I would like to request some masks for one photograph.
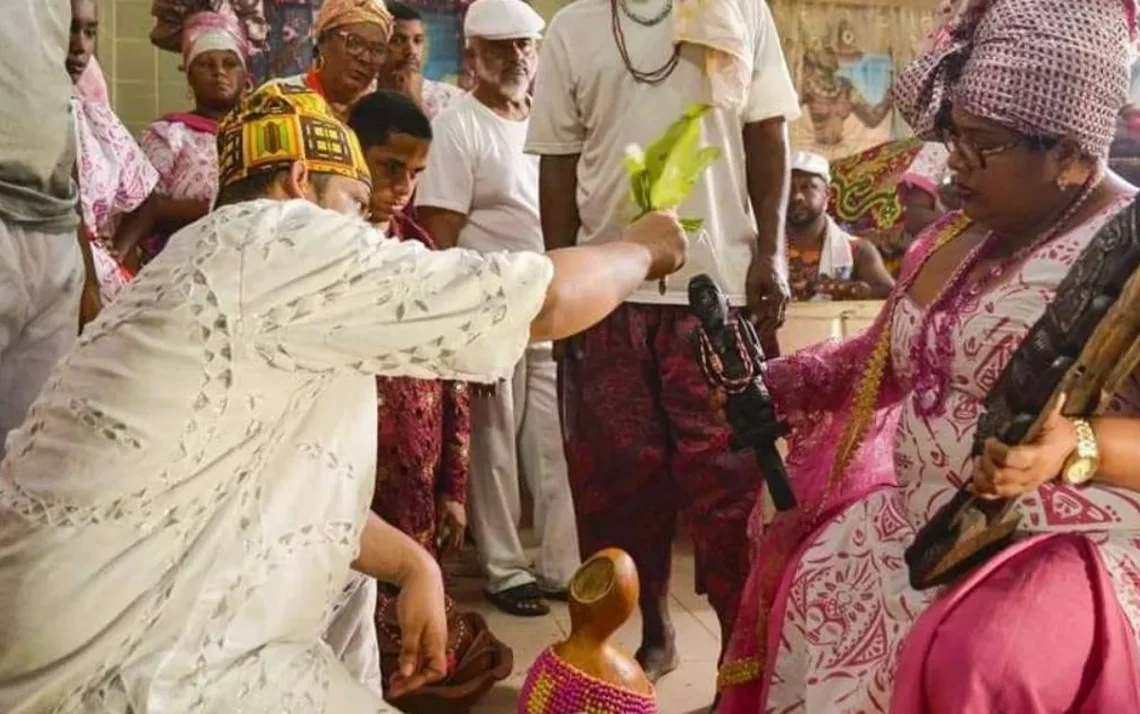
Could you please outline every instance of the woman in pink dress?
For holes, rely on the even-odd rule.
[[[155,220],[154,205],[150,198],[157,181],[157,175],[134,139],[110,107],[103,75],[93,56],[98,20],[95,0],[73,0],[70,44],[66,66],[74,84],[72,107],[77,138],[77,159],[76,172],[79,188],[79,206],[82,223],[91,244],[92,269],[97,280],[101,304],[111,302],[132,275],[115,259],[113,247],[116,235],[145,234]]]
[[[234,107],[249,82],[246,65],[250,50],[242,25],[227,4],[219,12],[198,12],[185,19],[181,31],[183,66],[195,103],[193,111],[166,115],[151,125],[141,139],[143,150],[159,175],[157,193],[164,198],[160,219],[160,231],[144,239],[139,246],[139,263],[144,264],[159,254],[172,233],[207,214],[217,189],[217,160],[216,139],[218,120]],[[118,248],[124,255],[132,252],[137,246],[119,244]]]
[[[1140,622],[1140,439],[1140,387],[1134,379],[1102,418],[1074,421],[1053,412],[1033,443],[1010,449],[990,440],[980,461],[970,458],[973,436],[987,392],[1093,235],[1134,197],[1135,189],[1105,169],[1116,116],[1127,99],[1136,13],[1133,0],[970,0],[958,3],[925,52],[896,80],[896,105],[921,137],[946,141],[964,208],[928,228],[907,257],[900,280],[876,324],[866,334],[771,362],[767,374],[778,408],[794,427],[788,466],[800,507],[762,526],[755,517],[753,568],[721,673],[721,714],[773,712],[1019,713],[1140,711],[1140,684],[1136,655]],[[1018,497],[1027,536],[948,588],[926,592],[911,588],[903,555],[916,530],[970,478],[982,497]]]

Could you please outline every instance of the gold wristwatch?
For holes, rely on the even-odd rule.
[[[1082,419],[1072,419],[1071,422],[1075,429],[1077,437],[1077,444],[1076,448],[1066,461],[1061,474],[1062,482],[1072,486],[1079,486],[1085,484],[1094,477],[1098,469],[1100,461],[1100,454],[1094,431],[1089,421]]]

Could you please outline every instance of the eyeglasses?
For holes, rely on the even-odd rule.
[[[344,45],[345,52],[356,59],[366,62],[379,63],[383,61],[387,52],[387,43],[372,43],[360,36],[346,31],[334,31],[335,35],[340,38]]]
[[[959,134],[953,129],[945,129],[941,131],[940,140],[949,153],[957,153],[968,170],[980,170],[986,168],[988,158],[1002,154],[1019,147],[1024,146],[1033,150],[1044,150],[1055,144],[1054,140],[1045,139],[1037,137],[1021,136],[1011,141],[992,146],[979,146]]]

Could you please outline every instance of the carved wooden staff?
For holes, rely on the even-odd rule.
[[[983,402],[985,409],[974,436],[973,455],[980,455],[987,440],[993,436],[1010,445],[1032,441],[1044,419],[1064,396],[1064,415],[1072,417],[1091,417],[1103,411],[1140,362],[1140,203],[1133,202],[1095,235],[1059,285],[1056,295],[1014,354]],[[919,532],[905,555],[913,588],[922,589],[945,584],[997,553],[1014,539],[1021,517],[1014,498],[988,502],[972,495],[968,481],[947,505],[940,509]]]
[[[750,322],[739,316],[734,320],[730,317],[728,302],[713,280],[707,275],[702,274],[691,278],[688,289],[690,306],[700,321],[702,327],[697,331],[700,350],[699,356],[705,376],[711,384],[725,390],[728,395],[726,412],[733,431],[731,446],[735,450],[753,449],[775,505],[780,512],[795,508],[796,501],[787,479],[784,462],[777,448],[777,440],[788,433],[787,425],[777,419],[768,389],[763,378],[764,353],[756,333]]]

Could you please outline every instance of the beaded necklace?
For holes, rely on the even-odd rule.
[[[1085,204],[1101,182],[1102,175],[1098,172],[1092,175],[1058,220],[1054,221],[1051,227],[1030,244],[997,262],[970,285],[964,285],[980,261],[991,254],[1002,239],[992,230],[970,251],[932,302],[924,308],[915,338],[910,345],[909,358],[916,371],[914,379],[915,411],[920,416],[928,418],[940,412],[948,395],[950,366],[956,353],[953,343],[953,337],[964,309],[1004,276],[1006,272],[1058,236],[1060,231]]]
[[[655,86],[660,84],[670,77],[680,62],[680,45],[674,45],[670,58],[662,65],[652,70],[642,70],[634,66],[633,62],[629,54],[621,21],[621,9],[625,9],[625,4],[620,0],[611,0],[611,30],[623,62],[626,68],[638,83],[649,84]],[[627,16],[637,24],[647,27],[653,26],[641,21],[626,11]],[[661,17],[662,21],[672,10],[671,0],[666,6],[667,12]],[[660,19],[652,24],[660,23]]]

